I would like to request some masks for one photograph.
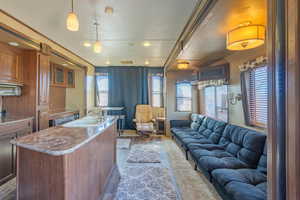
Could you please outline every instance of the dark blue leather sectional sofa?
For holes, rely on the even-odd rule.
[[[224,200],[263,200],[267,199],[267,176],[266,135],[256,131],[230,124],[197,114],[191,114],[191,120],[170,120],[172,137],[185,151],[187,160],[190,157],[195,161],[195,169],[200,169],[214,185]]]

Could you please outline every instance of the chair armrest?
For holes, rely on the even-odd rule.
[[[181,127],[190,127],[191,121],[189,120],[170,120],[170,128]]]

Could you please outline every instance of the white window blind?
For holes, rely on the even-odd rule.
[[[204,88],[204,97],[205,111],[205,115],[206,115],[213,118],[227,122],[228,120],[228,100],[227,96],[228,94],[228,90],[227,85],[223,85],[221,86],[212,86]]]
[[[176,85],[176,110],[180,112],[191,112],[192,110],[192,87],[190,82],[177,82]]]
[[[268,67],[265,66],[261,67],[255,68],[250,72],[249,91],[249,105],[250,123],[255,126],[261,127],[265,127],[267,126],[268,106],[268,83],[267,68]]]
[[[163,105],[163,77],[158,75],[155,75],[151,76],[152,80],[151,79],[152,87],[151,85],[152,93],[152,106],[155,107],[162,107]]]
[[[108,95],[109,89],[108,78],[108,74],[104,74],[96,77],[98,78],[96,79],[97,83],[97,91],[98,95],[97,104],[99,106],[108,106]]]

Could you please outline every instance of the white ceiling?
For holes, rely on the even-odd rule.
[[[143,66],[146,60],[150,61],[150,66],[162,66],[165,61],[194,8],[198,0],[74,0],[74,8],[79,17],[80,29],[78,32],[71,32],[67,30],[65,24],[67,15],[70,10],[71,0],[0,0],[1,9],[5,11],[40,32],[97,66],[104,66],[108,59],[112,65],[120,66],[120,60],[134,60],[134,65]],[[96,18],[100,24],[100,36],[103,43],[103,50],[101,54],[97,54],[93,53],[92,48],[86,48],[82,44],[85,40],[94,41],[96,37],[94,22]],[[104,8],[109,5],[115,9],[113,15],[108,15],[104,13]],[[153,45],[146,48],[141,44],[145,41],[148,41]]]

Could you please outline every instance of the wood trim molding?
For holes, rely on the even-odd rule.
[[[299,136],[300,129],[299,125],[300,117],[300,78],[299,80],[300,72],[300,51],[299,47],[300,43],[300,38],[299,34],[300,28],[300,5],[299,0],[286,0],[286,3],[287,39],[286,43],[287,45],[286,53],[287,59],[286,65],[287,65],[287,116],[286,151],[286,178],[287,182],[286,197],[287,200],[300,200],[300,146],[299,144],[300,140],[300,134]]]
[[[193,12],[184,28],[175,44],[168,57],[164,65],[165,69],[167,70],[171,64],[177,57],[181,51],[181,48],[185,46],[188,42],[196,30],[203,21],[211,9],[215,4],[218,0],[204,0],[202,1],[198,1],[198,2]]]

